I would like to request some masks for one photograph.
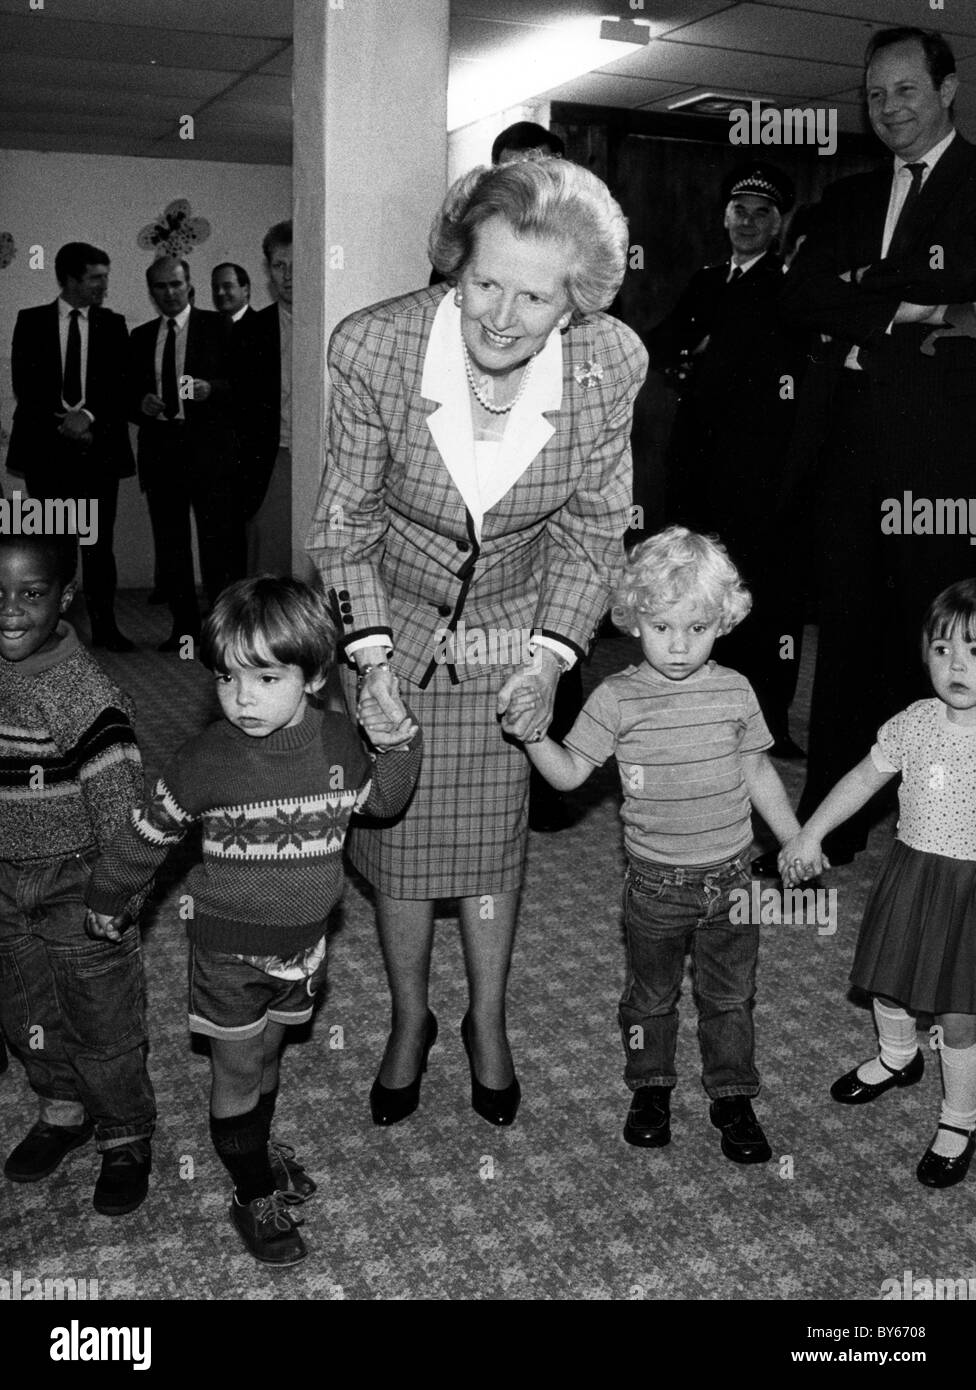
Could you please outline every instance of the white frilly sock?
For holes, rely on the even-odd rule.
[[[942,1046],[940,1050],[944,1096],[938,1123],[953,1126],[971,1133],[976,1127],[976,1045],[962,1049]],[[939,1129],[932,1145],[933,1152],[941,1156],[956,1157],[964,1151],[968,1140],[953,1132]]]
[[[874,997],[873,1010],[879,1038],[880,1056],[860,1065],[857,1070],[858,1079],[868,1084],[878,1084],[890,1078],[891,1074],[882,1063],[886,1063],[888,1068],[900,1070],[910,1063],[918,1050],[915,1018],[897,1005],[891,1006]]]

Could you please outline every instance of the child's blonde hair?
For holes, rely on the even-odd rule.
[[[698,597],[705,608],[720,614],[720,631],[723,636],[740,623],[750,611],[752,600],[725,548],[716,538],[702,535],[676,524],[661,531],[630,550],[612,597],[612,619],[617,626],[630,633],[637,624],[637,615],[652,613],[692,595]]]

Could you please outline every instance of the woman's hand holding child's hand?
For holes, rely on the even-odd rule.
[[[384,692],[386,698],[382,700],[367,680],[360,693],[357,706],[357,719],[375,748],[384,751],[409,744],[419,729],[400,700],[398,683],[394,677],[392,681],[392,688]]]

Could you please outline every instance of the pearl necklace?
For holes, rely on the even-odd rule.
[[[512,410],[523,394],[528,380],[534,355],[526,365],[516,395],[507,405],[501,406],[495,404],[487,399],[482,389],[476,381],[469,353],[466,344],[462,342],[466,372],[471,389],[478,403],[488,412],[495,415],[507,414]]]

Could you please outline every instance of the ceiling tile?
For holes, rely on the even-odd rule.
[[[195,0],[194,4],[185,0],[50,0],[46,8],[31,15],[30,20],[50,27],[65,22],[103,25],[115,28],[125,26],[271,37],[290,37],[292,33],[292,0]],[[24,0],[0,0],[0,13],[22,16],[26,7]]]
[[[10,54],[38,54],[77,60],[90,60],[194,68],[205,54],[205,67],[219,71],[242,71],[261,64],[274,56],[277,46],[275,40],[121,25],[105,25],[60,21],[39,25],[36,16],[0,14],[0,51]]]
[[[658,99],[674,95],[684,89],[680,84],[646,80],[603,73],[587,73],[575,78],[545,93],[546,99],[625,108],[633,108]]]
[[[792,58],[697,48],[669,40],[662,40],[620,58],[600,69],[604,72],[673,81],[689,85],[699,85],[746,94],[762,91],[817,97],[853,85],[852,68]]]

